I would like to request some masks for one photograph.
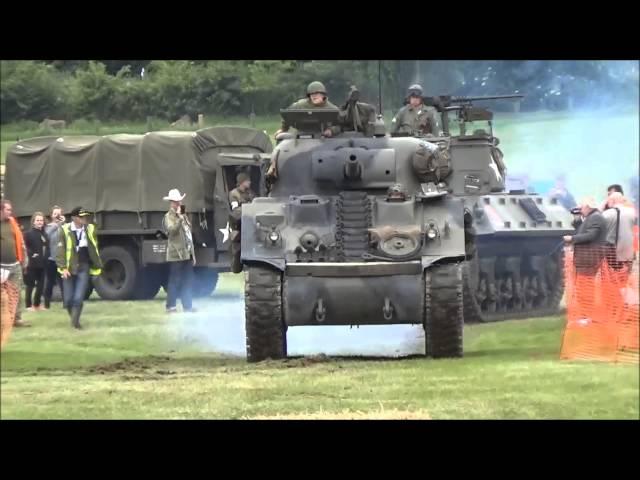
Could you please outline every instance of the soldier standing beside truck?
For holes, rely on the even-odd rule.
[[[252,202],[256,195],[251,190],[251,181],[248,174],[242,172],[237,175],[236,181],[237,187],[229,193],[229,200],[231,207],[231,211],[229,220],[229,224],[232,230],[230,237],[231,241],[231,271],[234,273],[240,273],[242,270],[241,257],[241,237],[240,233],[241,221],[241,208],[242,204]]]

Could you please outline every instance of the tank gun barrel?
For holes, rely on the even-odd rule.
[[[362,174],[362,168],[360,164],[357,160],[353,159],[346,159],[344,166],[344,176],[348,179],[353,181],[361,179]]]

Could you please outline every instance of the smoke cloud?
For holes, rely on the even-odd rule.
[[[390,357],[424,353],[424,336],[422,327],[418,325],[396,325],[394,326],[370,326],[352,327],[321,326],[289,327],[287,335],[289,356],[322,354],[331,355],[360,355]],[[239,293],[235,295],[218,295],[197,301],[198,313],[172,316],[171,330],[176,339],[186,342],[204,352],[215,352],[245,357],[244,297]]]

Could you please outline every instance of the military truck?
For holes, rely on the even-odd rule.
[[[462,338],[465,313],[477,320],[487,308],[481,295],[488,283],[483,261],[487,255],[507,256],[504,294],[517,283],[517,268],[527,272],[538,287],[558,276],[556,259],[537,261],[539,248],[549,253],[561,236],[571,230],[571,215],[554,202],[517,193],[504,193],[505,166],[491,129],[491,112],[467,104],[457,105],[443,103],[438,108],[444,121],[441,137],[389,137],[379,115],[370,137],[353,131],[328,138],[322,136],[325,125],[338,123],[339,113],[327,110],[282,110],[282,117],[298,131],[280,134],[275,150],[261,158],[272,163],[268,198],[258,198],[242,207],[241,259],[246,268],[245,295],[247,360],[252,361],[287,356],[286,332],[289,326],[311,325],[422,324],[425,332],[425,354],[435,358],[463,356]],[[535,232],[535,248],[529,249],[526,241],[509,242],[510,238],[523,240],[530,231]],[[450,132],[449,115],[454,114],[460,131]],[[505,241],[484,244],[485,234]],[[488,123],[488,130],[473,128],[475,122]],[[519,263],[510,259],[524,256],[533,260]],[[470,301],[464,301],[463,289]],[[230,154],[237,159],[247,156]]]
[[[265,132],[244,127],[213,127],[192,132],[178,131],[149,132],[143,135],[124,134],[101,136],[50,136],[20,140],[9,149],[6,161],[5,196],[12,201],[15,215],[24,229],[28,229],[30,218],[34,211],[47,212],[53,204],[61,205],[67,214],[78,204],[94,213],[92,220],[98,227],[99,245],[104,266],[102,275],[96,279],[93,286],[100,297],[109,300],[146,299],[155,297],[162,284],[166,286],[168,270],[165,260],[167,242],[163,226],[163,217],[170,205],[162,199],[172,187],[187,194],[184,203],[192,224],[197,263],[195,270],[194,295],[209,295],[215,288],[219,272],[229,270],[229,206],[227,192],[235,186],[235,178],[239,169],[246,170],[259,188],[261,173],[251,162],[220,157],[221,153],[267,154],[274,147]]]

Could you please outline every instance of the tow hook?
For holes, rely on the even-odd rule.
[[[326,314],[326,310],[323,304],[323,301],[321,297],[320,299],[318,299],[315,313],[315,317],[317,322],[322,322],[325,320]]]
[[[382,309],[384,318],[386,321],[390,321],[392,319],[393,313],[393,307],[388,297],[385,297],[384,305]]]

